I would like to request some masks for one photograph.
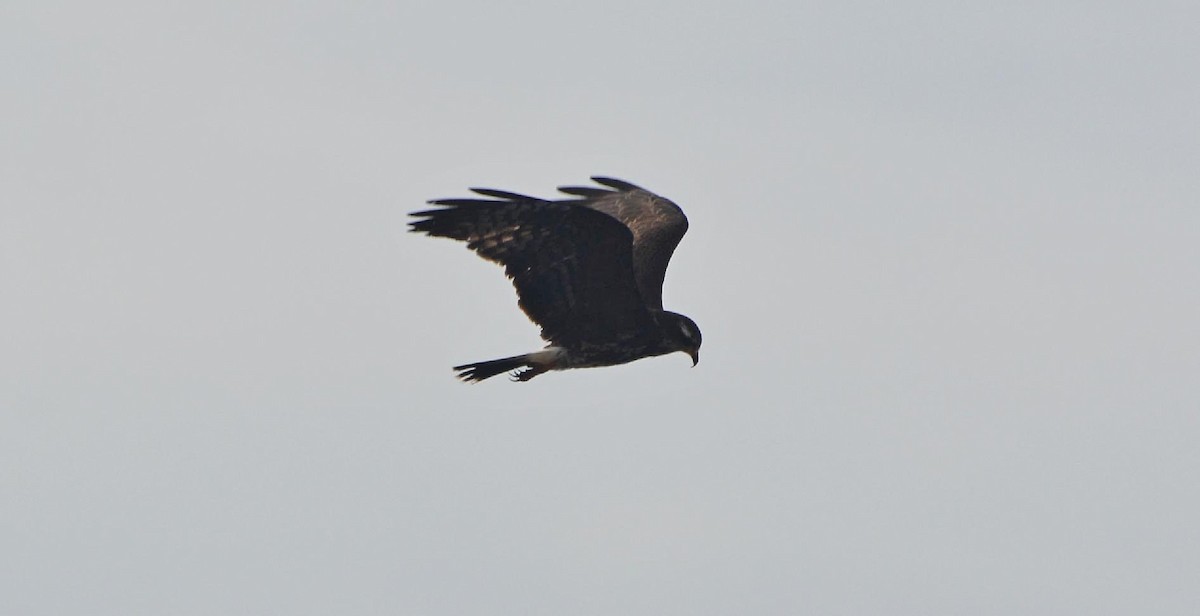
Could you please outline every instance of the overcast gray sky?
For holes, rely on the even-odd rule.
[[[479,614],[1200,614],[1200,107],[1200,9],[1187,2],[548,2],[5,2],[0,7],[0,318],[0,615]],[[482,185],[543,195],[598,173],[624,178],[673,198],[692,220],[666,280],[665,305],[694,318],[705,332],[704,359],[696,369],[682,353],[614,368],[551,374],[529,383],[458,384],[449,366],[533,350],[541,344],[499,269],[452,242],[404,234],[406,212]]]

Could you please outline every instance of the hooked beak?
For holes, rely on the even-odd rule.
[[[687,351],[693,361],[693,367],[697,366],[699,359],[699,349],[692,349]]]

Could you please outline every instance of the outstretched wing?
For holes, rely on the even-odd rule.
[[[662,310],[662,288],[666,270],[673,252],[688,229],[688,221],[681,209],[670,200],[622,180],[604,177],[591,177],[595,181],[611,189],[568,186],[558,188],[562,192],[583,198],[573,202],[605,213],[617,219],[630,229],[633,235],[633,267],[639,290],[648,308]]]
[[[601,343],[652,326],[652,318],[640,296],[634,274],[631,231],[610,215],[569,202],[554,202],[499,190],[475,188],[471,191],[492,199],[469,198],[432,200],[428,203],[442,207],[413,213],[419,220],[410,223],[411,231],[468,242],[466,246],[484,258],[503,265],[518,292],[520,308],[542,329],[542,337],[553,344]]]

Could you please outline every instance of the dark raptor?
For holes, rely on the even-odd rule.
[[[694,366],[698,361],[702,333],[689,317],[662,309],[662,286],[670,257],[689,226],[681,209],[671,201],[625,181],[606,177],[591,177],[603,187],[568,186],[557,189],[571,198],[548,200],[494,189],[474,188],[470,191],[487,198],[438,199],[427,202],[440,207],[411,213],[410,231],[462,241],[480,256],[504,266],[517,291],[521,309],[537,325],[548,344],[542,351],[453,367],[460,379],[474,383],[507,371],[515,381],[527,381],[547,371],[622,364],[643,358],[681,351],[691,356]]]

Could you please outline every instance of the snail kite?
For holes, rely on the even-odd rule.
[[[702,336],[696,324],[684,315],[662,310],[662,286],[670,257],[689,226],[684,213],[673,202],[625,181],[604,177],[592,177],[602,187],[559,187],[570,199],[549,200],[493,189],[475,188],[471,191],[486,198],[431,199],[438,208],[415,212],[410,231],[462,241],[483,258],[501,264],[517,290],[522,311],[541,328],[541,336],[549,343],[542,351],[453,367],[459,379],[475,382],[509,371],[513,380],[524,381],[551,370],[615,365],[679,351],[689,354],[696,365]]]

